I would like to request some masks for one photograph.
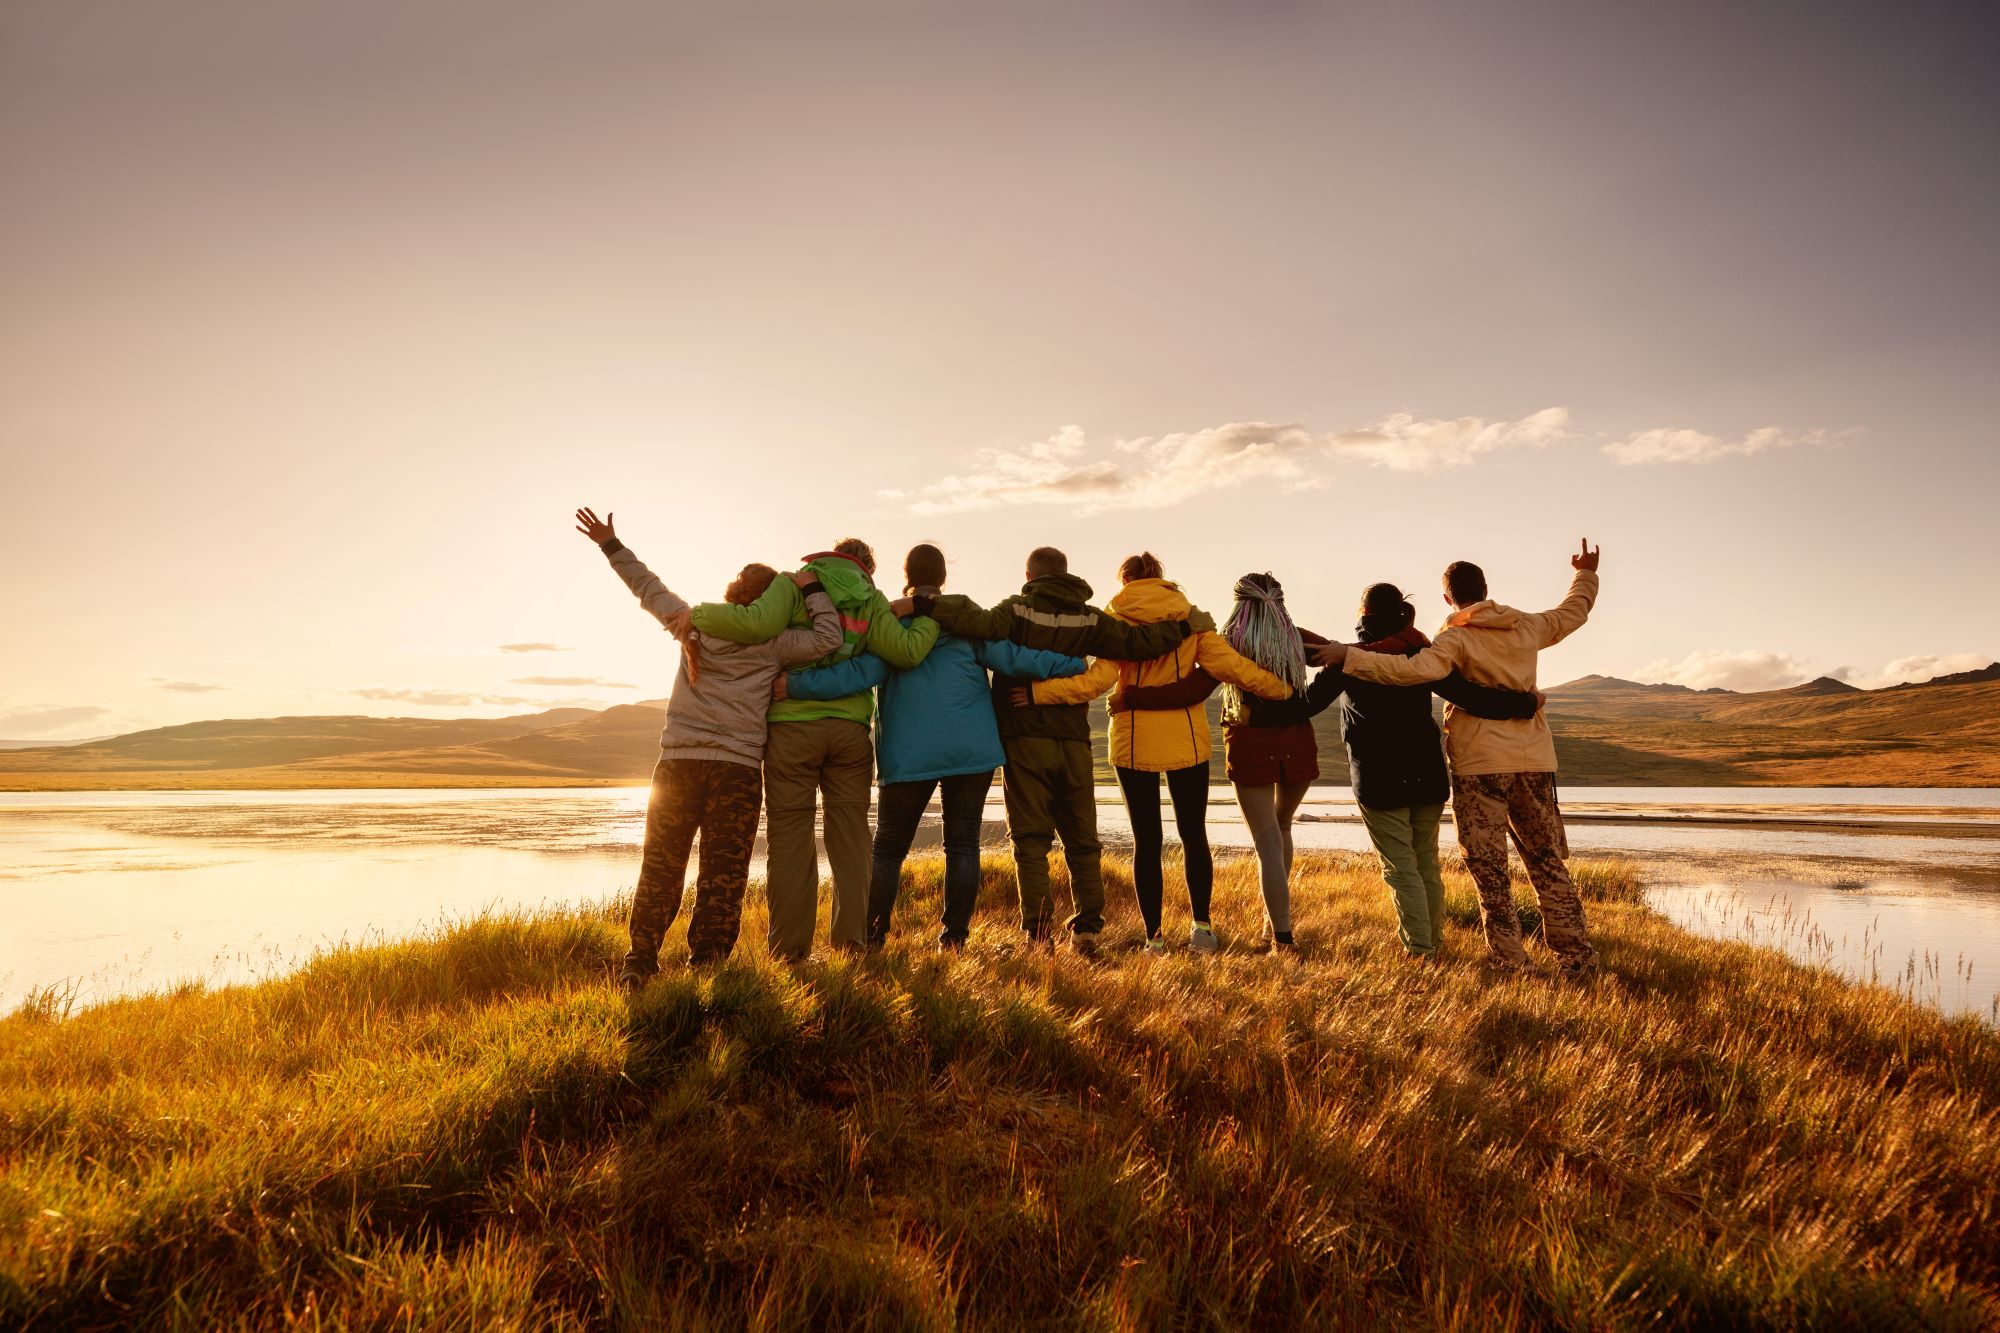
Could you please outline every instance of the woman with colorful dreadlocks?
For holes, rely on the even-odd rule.
[[[1304,643],[1325,640],[1294,625],[1285,607],[1283,588],[1269,573],[1245,575],[1235,586],[1236,603],[1222,633],[1241,654],[1294,687],[1293,698],[1270,702],[1228,687],[1222,706],[1228,774],[1258,855],[1267,922],[1274,950],[1294,950],[1288,884],[1293,856],[1291,823],[1312,782],[1320,776],[1312,719],[1344,694],[1342,728],[1355,795],[1397,907],[1403,947],[1415,959],[1434,956],[1442,935],[1442,890],[1437,853],[1438,825],[1449,788],[1440,736],[1432,715],[1431,692],[1479,717],[1531,717],[1539,703],[1534,694],[1474,685],[1455,673],[1431,685],[1400,687],[1365,683],[1327,667],[1305,683]],[[1414,625],[1415,610],[1391,584],[1375,584],[1364,591],[1356,634],[1376,652],[1415,654],[1429,641]],[[1127,689],[1111,706],[1140,710],[1186,706],[1182,691]]]

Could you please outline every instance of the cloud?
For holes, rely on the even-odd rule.
[[[154,683],[160,688],[169,691],[187,693],[203,693],[225,691],[231,687],[218,684],[169,680],[153,677]]]
[[[1821,428],[1792,433],[1778,427],[1765,427],[1753,430],[1738,440],[1729,440],[1689,428],[1662,428],[1643,431],[1603,446],[1603,452],[1621,466],[1678,463],[1705,463],[1728,457],[1747,456],[1778,449],[1805,446],[1826,446],[1850,432],[1831,433]]]
[[[1016,449],[983,449],[972,472],[949,476],[915,491],[883,491],[884,497],[906,501],[915,513],[945,513],[1029,505],[1070,506],[1085,514],[1107,510],[1164,508],[1218,489],[1269,479],[1292,491],[1323,484],[1313,466],[1344,458],[1402,471],[1426,471],[1465,465],[1481,454],[1508,448],[1546,445],[1567,435],[1568,410],[1553,406],[1516,421],[1422,420],[1404,412],[1366,426],[1329,434],[1315,433],[1298,424],[1236,423],[1185,433],[1114,441],[1094,448],[1080,426],[1066,426],[1047,439]]]
[[[1897,659],[1888,663],[1878,671],[1869,673],[1843,668],[1829,674],[1865,689],[1878,689],[1900,684],[1924,682],[1943,675],[1981,669],[2000,659],[1991,654],[1959,653],[1944,655],[1919,655]]]
[[[567,652],[573,649],[546,642],[526,642],[499,645],[499,651],[507,653]]]
[[[23,709],[0,715],[0,735],[15,736],[40,736],[83,725],[109,716],[113,710],[100,706],[66,706]]]
[[[372,687],[347,691],[352,695],[374,701],[397,702],[429,707],[519,706],[543,702],[529,698],[445,690]]]
[[[636,689],[637,685],[592,677],[531,676],[523,678],[516,678],[511,683],[538,686],[579,687],[592,687],[612,689]]]
[[[1759,650],[1738,652],[1707,650],[1694,652],[1677,662],[1665,659],[1654,662],[1635,674],[1640,682],[1677,684],[1696,689],[1718,688],[1741,692],[1761,691],[1792,687],[1814,678],[1815,673],[1791,654]]]

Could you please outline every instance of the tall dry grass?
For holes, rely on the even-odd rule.
[[[1312,855],[1297,876],[1302,963],[1249,952],[1258,902],[1250,862],[1219,867],[1217,924],[1238,943],[1217,959],[1143,957],[1123,873],[1114,873],[1112,948],[1099,964],[1016,945],[1007,870],[993,863],[972,949],[954,958],[928,952],[942,865],[913,862],[902,937],[882,956],[782,968],[764,957],[756,902],[736,961],[706,974],[676,968],[631,1001],[607,984],[623,942],[617,909],[471,921],[421,941],[331,952],[294,976],[252,987],[131,1000],[64,1017],[53,1003],[0,1024],[0,1324],[29,1327],[1290,1328],[1994,1327],[2000,1320],[1994,1183],[2000,1176],[2000,1043],[1992,1031],[1743,947],[1688,936],[1646,912],[1624,867],[1580,863],[1609,975],[1588,985],[1484,977],[1469,886],[1454,875],[1447,966],[1421,969],[1401,959],[1387,897],[1368,860]]]

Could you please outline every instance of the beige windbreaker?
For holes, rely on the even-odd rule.
[[[1584,624],[1596,599],[1600,580],[1594,571],[1578,571],[1562,604],[1546,612],[1526,613],[1486,600],[1454,612],[1429,647],[1410,657],[1394,656],[1349,649],[1342,670],[1360,679],[1399,686],[1440,680],[1456,669],[1475,683],[1526,691],[1535,690],[1538,652],[1559,642]],[[1530,719],[1480,719],[1448,705],[1445,716],[1447,747],[1455,773],[1464,776],[1558,770],[1553,736],[1543,712]]]

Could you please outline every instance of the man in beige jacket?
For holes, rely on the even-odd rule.
[[[1493,964],[1513,971],[1529,967],[1508,880],[1507,839],[1511,829],[1536,891],[1546,937],[1567,975],[1587,975],[1598,968],[1597,954],[1588,940],[1581,901],[1564,863],[1568,850],[1556,794],[1557,762],[1552,733],[1541,711],[1531,719],[1483,719],[1448,706],[1445,727],[1452,772],[1453,815],[1461,847],[1480,896],[1482,920]],[[1454,611],[1430,647],[1408,657],[1375,654],[1335,643],[1317,648],[1314,659],[1360,679],[1401,686],[1436,681],[1456,670],[1478,684],[1534,692],[1538,652],[1561,641],[1585,623],[1598,593],[1599,552],[1585,541],[1570,561],[1575,572],[1568,595],[1558,607],[1541,613],[1524,613],[1489,600],[1483,571],[1468,562],[1456,562],[1444,571],[1445,596]]]

